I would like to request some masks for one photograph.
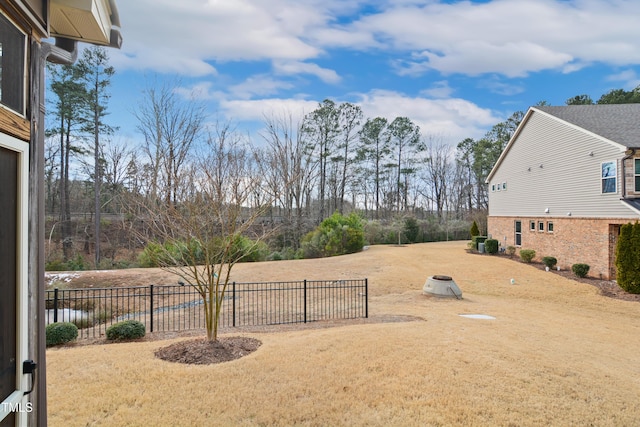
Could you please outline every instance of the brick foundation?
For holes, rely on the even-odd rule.
[[[502,247],[511,246],[516,246],[517,250],[524,249],[532,249],[536,251],[536,260],[540,261],[543,256],[552,256],[558,259],[558,265],[564,270],[570,269],[574,263],[584,263],[590,265],[589,276],[611,280],[615,277],[614,253],[620,226],[630,221],[617,218],[578,218],[556,217],[489,217],[488,219],[488,234],[499,241]],[[522,224],[521,245],[515,245],[515,220],[520,220]],[[530,221],[535,221],[535,231],[530,231]],[[553,223],[553,232],[548,231],[548,222]],[[543,223],[544,231],[539,231],[539,222]]]

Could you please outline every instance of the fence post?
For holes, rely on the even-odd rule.
[[[368,318],[368,278],[365,278],[365,318]]]
[[[304,323],[307,323],[307,279],[304,279],[304,290],[303,294],[304,312]]]
[[[54,317],[53,322],[56,323],[58,322],[58,300],[59,296],[58,294],[59,290],[60,289],[56,288],[54,290],[54,302],[53,306],[54,312]]]
[[[154,293],[154,286],[152,283],[150,286],[150,332],[153,332],[154,326],[153,318],[154,308],[154,299],[153,301]]]
[[[233,327],[236,327],[236,283],[234,280],[232,283],[232,323]]]

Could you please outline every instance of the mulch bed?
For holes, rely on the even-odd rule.
[[[245,337],[227,337],[220,338],[216,341],[210,341],[201,338],[178,342],[159,349],[155,352],[155,356],[163,360],[171,362],[200,365],[222,363],[238,359],[251,353],[257,350],[262,343],[257,339]]]

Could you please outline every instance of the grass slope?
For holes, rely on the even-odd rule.
[[[374,247],[362,253],[328,259],[237,265],[234,280],[266,280],[368,277],[371,291],[370,310],[371,316],[402,315],[424,319],[410,322],[343,325],[335,328],[241,334],[262,340],[259,350],[234,362],[205,366],[173,364],[154,358],[155,350],[178,340],[83,346],[47,350],[49,425],[54,426],[108,426],[253,425],[358,426],[588,425],[609,426],[637,425],[640,415],[640,369],[637,362],[640,351],[640,305],[599,296],[596,289],[529,266],[500,258],[466,254],[464,241],[395,247]],[[425,279],[432,274],[452,275],[465,295],[462,301],[431,298],[420,294]],[[478,320],[459,317],[460,313],[489,314],[496,320]]]

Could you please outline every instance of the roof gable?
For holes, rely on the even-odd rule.
[[[593,105],[551,106],[540,106],[535,108],[602,137],[630,148],[640,147],[640,104],[599,104]]]
[[[640,147],[640,104],[600,104],[596,105],[546,106],[531,107],[526,114],[488,176],[485,182],[489,182],[499,167],[508,152],[520,133],[534,113],[544,114],[588,134],[591,134],[609,144],[620,147],[621,151],[630,148]]]

